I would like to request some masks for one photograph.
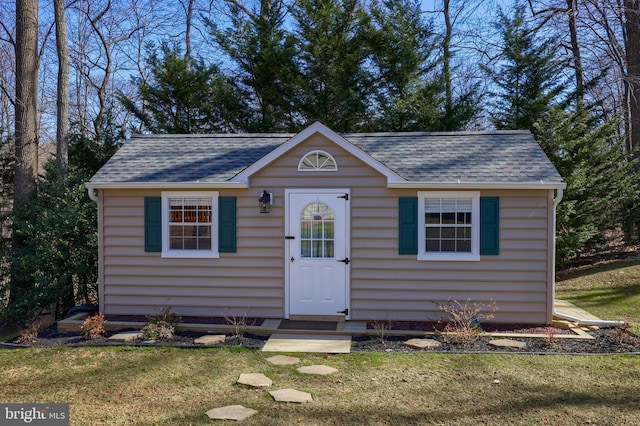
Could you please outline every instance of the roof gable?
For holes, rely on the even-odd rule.
[[[316,133],[320,134],[366,164],[386,177],[389,182],[400,182],[405,181],[399,175],[363,151],[355,145],[336,133],[320,122],[316,122],[311,125],[248,167],[231,180],[235,182],[248,182],[252,175],[266,167],[278,158],[284,155],[292,149],[305,141]]]

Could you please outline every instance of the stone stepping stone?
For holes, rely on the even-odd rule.
[[[273,391],[269,392],[276,402],[284,402],[303,403],[312,401],[311,394],[290,388]]]
[[[275,365],[292,365],[300,363],[300,358],[291,356],[280,355],[276,355],[265,359],[267,360],[267,361]]]
[[[246,374],[242,373],[237,382],[237,383],[241,384],[260,388],[264,387],[268,387],[272,385],[273,381],[263,374],[259,373],[250,373]]]
[[[226,338],[226,335],[222,334],[220,335],[205,335],[198,338],[194,339],[194,343],[197,344],[205,345],[206,346],[213,345],[224,342]]]
[[[526,347],[526,343],[509,339],[497,339],[489,341],[489,345],[490,345],[494,347],[503,348],[507,348],[522,349]]]
[[[327,366],[323,365],[311,365],[313,366],[308,366],[298,367],[297,371],[304,374],[325,375],[329,375],[334,373],[338,371],[338,370],[332,367]]]
[[[108,340],[112,341],[121,342],[128,342],[133,341],[137,339],[141,339],[142,337],[142,332],[138,331],[129,331],[125,332],[121,332],[114,335],[108,338]]]
[[[258,411],[245,407],[241,405],[231,405],[229,406],[212,409],[206,412],[206,414],[210,419],[215,420],[233,420],[240,421],[252,416],[258,413]]]
[[[416,349],[433,349],[441,347],[441,343],[433,339],[428,339],[412,338],[412,339],[405,341],[403,345]]]

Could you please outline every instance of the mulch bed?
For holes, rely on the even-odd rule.
[[[589,332],[595,339],[591,340],[581,339],[566,339],[558,338],[555,343],[546,342],[544,338],[531,338],[527,337],[519,338],[508,337],[508,339],[527,343],[524,349],[497,348],[489,345],[490,340],[502,338],[500,337],[481,337],[466,343],[451,341],[444,336],[427,337],[438,341],[442,344],[439,348],[429,351],[436,352],[491,353],[529,353],[552,354],[615,354],[627,353],[640,354],[640,338],[625,332],[621,342],[613,329],[602,329]],[[360,336],[352,338],[352,352],[400,352],[409,353],[419,351],[405,346],[404,342],[410,337],[400,336],[389,336],[382,340],[376,336]]]
[[[640,354],[640,338],[626,331],[615,329],[601,329],[590,332],[594,340],[558,338],[555,342],[548,342],[543,338],[509,338],[524,342],[528,345],[523,349],[493,348],[488,342],[496,337],[481,337],[466,343],[460,343],[446,336],[439,335],[427,337],[441,342],[441,346],[431,352],[508,353],[578,354],[583,353],[601,354],[614,353],[633,353]],[[107,337],[116,333],[110,331],[106,336],[93,340],[86,340],[80,332],[59,332],[54,325],[40,332],[36,340],[26,345],[16,345],[14,340],[1,345],[5,348],[36,347],[91,346],[169,346],[184,348],[200,348],[204,346],[194,344],[195,338],[211,333],[187,331],[178,331],[172,340],[167,342],[157,341],[151,342],[139,340],[129,343],[108,341]],[[385,336],[375,335],[367,336],[354,336],[352,340],[352,352],[401,352],[405,353],[422,352],[404,345],[405,341],[416,336]],[[244,333],[240,339],[228,334],[225,343],[207,347],[233,346],[259,350],[270,336]],[[511,333],[532,333],[548,327],[501,325],[492,331],[507,331]],[[567,331],[553,328],[558,331],[557,336]],[[485,325],[485,330],[489,331],[489,327]]]
[[[556,327],[541,326],[536,324],[482,324],[482,328],[485,332],[492,333],[498,333],[539,334],[544,334],[551,332],[557,335],[574,334],[569,330]],[[373,331],[384,327],[388,330],[399,331],[405,330],[412,331],[437,332],[442,330],[444,325],[437,322],[421,321],[369,321],[367,324],[367,330]]]

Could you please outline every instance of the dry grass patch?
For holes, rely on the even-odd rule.
[[[610,356],[451,355],[447,354],[370,354],[362,353],[328,356],[313,354],[300,355],[303,365],[324,364],[337,368],[340,372],[324,377],[300,374],[292,366],[275,366],[265,361],[268,356],[260,352],[234,348],[190,350],[170,348],[109,348],[27,349],[0,352],[0,386],[4,402],[46,401],[70,403],[72,424],[110,425],[202,425],[211,423],[204,413],[210,408],[241,403],[260,412],[242,424],[251,425],[449,424],[605,424],[632,424],[640,415],[640,372],[637,367],[637,357],[620,355]],[[314,402],[303,405],[274,403],[267,392],[235,384],[240,373],[262,372],[274,381],[273,389],[291,387],[312,393]]]

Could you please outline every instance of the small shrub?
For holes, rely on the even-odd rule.
[[[151,315],[147,316],[148,322],[141,330],[143,338],[146,340],[159,340],[166,341],[171,340],[174,336],[176,327],[182,319],[181,316],[171,312],[171,306],[163,309],[161,313],[157,315]]]
[[[163,321],[158,321],[158,322],[146,324],[141,330],[142,335],[144,340],[154,340],[167,341],[171,340],[174,336],[175,331],[175,327],[167,322]]]
[[[388,330],[392,330],[394,322],[390,318],[385,320],[371,320],[372,325],[375,331],[377,336],[384,347],[386,347],[388,334]]]
[[[232,339],[233,339],[240,344],[242,343],[242,338],[247,329],[248,325],[248,308],[242,315],[236,316],[233,312],[229,312],[229,314],[224,316],[226,322],[233,327],[232,335]]]
[[[544,344],[546,347],[553,348],[559,348],[559,339],[557,335],[556,330],[552,327],[547,327],[544,331]]]
[[[80,327],[83,330],[85,339],[90,340],[94,340],[105,334],[106,331],[104,325],[106,321],[104,315],[100,313],[96,313],[95,315],[87,317],[83,323]]]
[[[168,306],[170,307],[163,308],[160,314],[156,315],[151,315],[147,316],[148,323],[156,324],[162,322],[172,325],[174,328],[182,321],[182,317],[172,311],[171,313],[172,307]]]
[[[630,323],[625,323],[618,326],[613,329],[610,334],[609,337],[612,342],[616,344],[629,344],[633,345],[638,343],[639,338],[630,332]]]
[[[21,344],[27,344],[36,342],[40,331],[44,327],[44,322],[38,318],[31,322],[29,326],[24,329],[20,331],[20,335],[15,341],[16,343]]]
[[[493,313],[486,313],[482,311],[488,310],[494,313],[498,308],[494,300],[490,299],[487,303],[473,302],[469,299],[464,302],[448,299],[446,303],[435,303],[443,313],[442,318],[437,322],[444,325],[442,331],[449,334],[454,344],[457,342],[464,344],[476,339],[482,334],[481,321],[494,318]]]

